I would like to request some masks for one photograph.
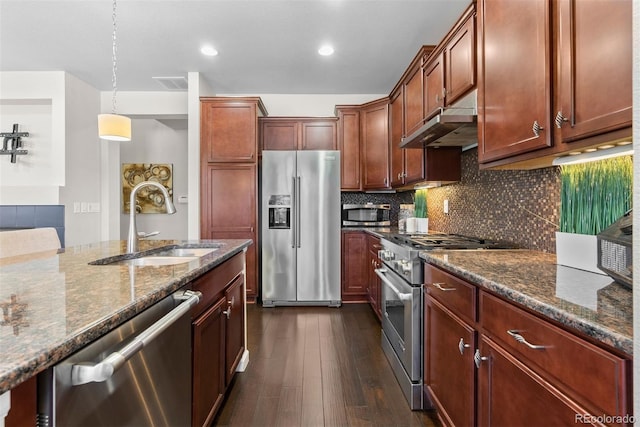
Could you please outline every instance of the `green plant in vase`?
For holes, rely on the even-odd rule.
[[[631,208],[632,198],[632,184],[633,164],[631,155],[582,164],[566,165],[561,168],[560,232],[556,236],[558,263],[601,273],[597,268],[597,240],[595,236],[620,218]],[[586,253],[588,247],[592,248]]]
[[[416,226],[418,232],[422,232],[426,233],[428,230],[428,222],[427,199],[427,189],[419,189],[415,191],[414,200],[415,212],[417,225]]]

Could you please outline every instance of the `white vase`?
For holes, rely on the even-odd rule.
[[[556,232],[556,246],[557,264],[605,275],[606,274],[597,267],[597,236],[562,232]]]
[[[419,233],[427,233],[428,231],[428,218],[416,218],[416,231]]]

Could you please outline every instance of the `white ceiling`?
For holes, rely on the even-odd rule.
[[[149,91],[166,90],[151,77],[186,76],[188,72],[199,71],[217,94],[374,94],[389,93],[422,44],[438,44],[472,0],[117,0],[117,78],[119,91]],[[22,71],[65,70],[101,90],[111,90],[112,0],[0,0],[0,71]],[[330,57],[320,57],[316,50],[325,42],[333,43],[336,53]],[[215,57],[205,57],[198,51],[204,43],[213,44],[220,53]]]

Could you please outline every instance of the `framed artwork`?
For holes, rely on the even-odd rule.
[[[142,181],[155,181],[163,185],[167,190],[172,199],[173,193],[173,183],[172,164],[144,164],[134,163],[130,164],[124,163],[122,167],[121,175],[122,179],[122,211],[127,214],[130,213],[130,195],[133,188]],[[151,186],[146,186],[138,190],[136,196],[136,204],[135,208],[137,213],[145,214],[150,213],[166,213],[165,201],[162,192],[155,187]]]

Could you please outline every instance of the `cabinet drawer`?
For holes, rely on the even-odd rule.
[[[471,324],[475,323],[476,315],[476,287],[454,276],[426,263],[425,265],[424,277],[425,289],[428,295],[438,300],[447,308]]]
[[[204,310],[212,304],[218,295],[222,293],[227,286],[232,282],[235,277],[242,273],[244,265],[242,253],[236,255],[211,271],[194,281],[192,287],[193,291],[199,291],[203,294],[200,302],[193,308],[192,317],[194,319],[200,315]]]
[[[618,357],[570,333],[516,307],[492,295],[480,291],[480,312],[479,319],[484,333],[498,342],[525,364],[547,379],[574,399],[596,413],[603,413],[609,415],[622,415],[629,414],[631,409],[626,386],[630,385],[629,378],[630,361]]]

